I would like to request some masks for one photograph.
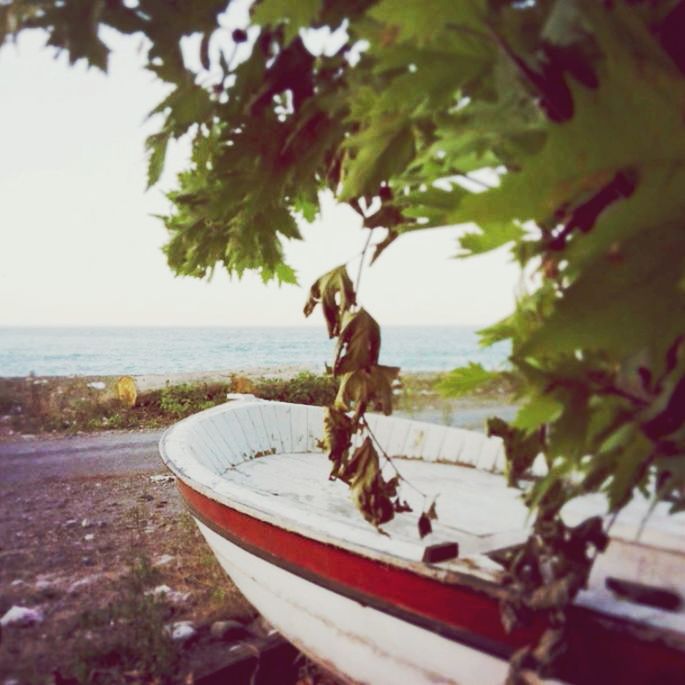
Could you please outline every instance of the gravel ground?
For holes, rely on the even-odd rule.
[[[221,660],[228,648],[226,638],[217,639],[210,634],[210,626],[219,620],[234,619],[263,635],[265,626],[254,624],[255,613],[219,567],[185,510],[172,479],[151,480],[151,476],[166,474],[156,451],[157,433],[134,433],[45,440],[21,440],[0,444],[0,617],[14,606],[36,610],[42,619],[30,626],[4,625],[0,647],[0,683],[66,683],[81,671],[81,679],[93,682],[152,682],[134,669],[125,672],[105,660],[95,668],[93,659],[109,644],[131,642],[131,626],[112,609],[126,605],[131,579],[142,582],[150,591],[165,585],[170,589],[158,592],[156,606],[165,625],[190,620],[195,631],[191,639],[172,643],[175,679],[186,684]],[[238,625],[227,639],[241,637]]]

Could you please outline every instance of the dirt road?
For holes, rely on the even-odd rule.
[[[36,437],[26,437],[0,443],[0,483],[33,482],[55,477],[64,478],[147,474],[165,471],[157,446],[163,431],[142,431],[137,432],[112,432],[93,435],[54,438]]]

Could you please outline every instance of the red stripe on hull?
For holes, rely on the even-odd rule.
[[[326,586],[339,588],[341,592],[389,613],[404,613],[410,621],[427,627],[431,630],[504,657],[514,649],[527,643],[541,630],[541,625],[507,635],[501,624],[497,598],[467,585],[449,584],[355,554],[346,550],[291,532],[232,509],[205,496],[178,480],[178,487],[189,506],[214,528],[234,542],[272,560],[279,565]],[[637,683],[667,685],[685,682],[685,652],[670,648],[655,639],[650,641],[637,637],[621,623],[597,617],[587,610],[575,608],[569,634],[569,649],[559,665],[563,679],[581,683]]]

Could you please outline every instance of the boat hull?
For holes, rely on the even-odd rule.
[[[349,598],[269,562],[221,536],[196,518],[199,528],[221,565],[247,599],[283,634],[303,652],[349,682],[395,685],[402,682],[424,685],[439,683],[460,683],[464,685],[478,685],[504,682],[508,663],[478,650],[465,646]]]
[[[516,491],[508,488],[500,473],[503,459],[502,444],[495,439],[454,428],[376,415],[369,417],[374,434],[388,452],[402,459],[403,475],[425,492],[441,495],[440,516],[429,539],[422,540],[416,535],[415,518],[397,517],[384,526],[385,536],[363,522],[342,483],[327,479],[329,464],[318,446],[322,437],[322,408],[282,403],[238,402],[214,408],[181,421],[163,435],[159,448],[191,512],[222,565],[253,605],[287,637],[313,658],[350,681],[376,683],[502,683],[510,655],[521,646],[535,643],[545,628],[541,618],[525,629],[506,634],[500,616],[500,603],[506,596],[501,567],[488,555],[525,540],[527,511]],[[672,685],[685,682],[685,612],[621,600],[607,589],[607,581],[635,581],[685,595],[685,586],[680,589],[684,539],[681,522],[656,511],[638,544],[634,539],[645,515],[642,507],[623,512],[612,528],[612,543],[595,568],[588,587],[568,610],[567,650],[554,666],[564,682]],[[578,521],[597,514],[594,503],[579,503]],[[458,559],[426,555],[447,546],[459,552]],[[410,505],[417,512],[425,502],[405,491]]]
[[[276,628],[306,654],[349,682],[378,683],[452,683],[480,685],[505,682],[508,655],[531,639],[541,626],[509,635],[504,632],[499,616],[500,587],[480,588],[464,579],[464,584],[447,584],[287,531],[215,501],[179,481],[178,486],[205,539],[222,566],[245,596]],[[650,640],[623,623],[598,618],[578,607],[572,612],[568,652],[560,663],[562,680],[579,683],[603,683],[612,682],[669,685],[680,683],[685,672],[685,653],[654,637]]]

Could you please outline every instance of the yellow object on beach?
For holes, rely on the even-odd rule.
[[[129,376],[121,376],[116,383],[116,387],[118,398],[128,407],[134,407],[137,399],[137,390],[135,382],[133,378]]]

